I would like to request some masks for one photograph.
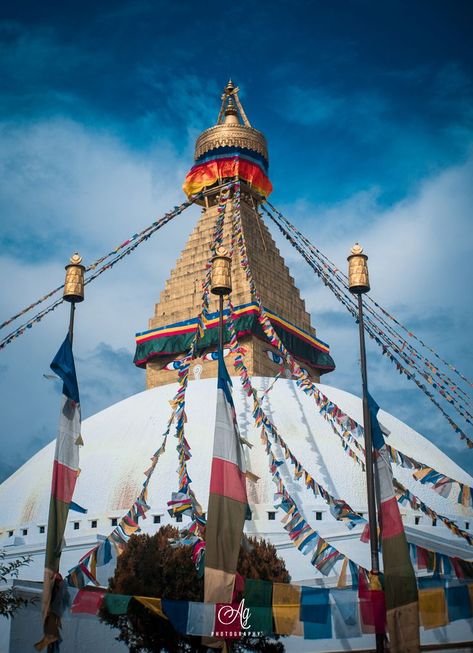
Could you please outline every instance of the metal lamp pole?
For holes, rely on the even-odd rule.
[[[219,350],[223,355],[224,341],[223,306],[223,297],[230,294],[232,290],[231,275],[231,259],[228,254],[228,251],[223,247],[218,247],[212,260],[211,283],[211,293],[219,296]]]
[[[362,295],[370,290],[367,262],[368,257],[363,253],[363,249],[357,242],[353,247],[348,258],[349,267],[348,274],[348,283],[350,292],[358,297],[358,314],[362,387],[363,421],[364,430],[368,512],[371,558],[371,571],[378,576],[380,570],[379,561],[377,520],[373,450],[371,418],[368,401],[368,388],[366,354],[364,328]],[[385,636],[381,633],[376,633],[376,653],[384,653],[384,644]]]
[[[70,263],[65,267],[66,271],[65,286],[64,284],[63,298],[70,303],[69,337],[72,346],[73,338],[75,311],[75,304],[84,301],[84,276],[85,268],[82,264],[82,258],[76,251],[70,259]]]

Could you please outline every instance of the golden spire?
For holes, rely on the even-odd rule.
[[[238,95],[239,89],[230,79],[224,89],[221,99],[221,105],[216,125],[204,131],[197,139],[195,150],[195,161],[209,151],[222,147],[237,147],[252,150],[262,155],[268,163],[268,154],[266,140],[263,134],[252,127],[243,108]]]

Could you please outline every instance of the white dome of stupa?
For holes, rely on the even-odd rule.
[[[66,547],[61,560],[61,570],[66,573],[79,559],[80,541],[97,536],[106,536],[113,530],[114,520],[126,514],[140,492],[151,457],[159,447],[171,410],[169,404],[177,389],[176,383],[138,393],[84,420],[82,427],[83,446],[80,455],[80,473],[73,500],[88,511],[86,515],[71,511],[65,534]],[[279,379],[265,398],[265,409],[296,457],[317,482],[337,498],[343,498],[357,511],[366,514],[366,489],[364,472],[344,451],[339,439],[319,412],[313,399],[299,390],[294,381]],[[1,545],[15,544],[38,554],[44,550],[46,536],[42,527],[47,525],[54,441],[35,455],[0,486]],[[252,418],[251,404],[243,392],[238,378],[234,378],[234,401],[241,433],[253,446],[248,455],[249,469],[260,478],[256,483],[248,482],[248,493],[252,516],[246,523],[246,532],[271,539],[285,559],[293,580],[308,583],[322,577],[306,557],[293,547],[274,509],[274,486],[269,472],[267,456]],[[192,454],[188,467],[194,493],[205,510],[207,505],[215,419],[216,379],[190,380],[186,398],[186,435]],[[358,563],[368,566],[370,548],[359,541],[360,527],[350,530],[332,517],[328,505],[305,488],[303,482],[294,481],[291,465],[285,462],[280,471],[287,487],[311,526],[338,548]],[[461,482],[473,485],[473,479],[427,439],[388,413],[380,411],[380,422],[390,432],[387,441],[398,450]],[[166,450],[159,461],[149,486],[149,503],[151,507],[146,520],[141,522],[143,532],[154,532],[162,523],[176,523],[167,513],[167,502],[178,488],[176,441],[171,430]],[[440,523],[434,527],[426,515],[401,508],[410,541],[430,547],[433,538],[446,554],[470,557],[469,548],[461,538],[455,537]],[[394,475],[407,487],[438,513],[455,518],[463,528],[468,518],[466,509],[432,491],[431,486],[421,484],[412,478],[412,471],[393,465]],[[319,389],[356,421],[362,422],[361,399],[339,389],[319,384]],[[28,570],[29,579],[41,580],[42,566],[39,561]],[[260,377],[253,380],[255,387],[261,390],[267,389],[274,379]],[[421,517],[419,526],[414,526],[414,515]],[[182,526],[189,520],[184,515]]]

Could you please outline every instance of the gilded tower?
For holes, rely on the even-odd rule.
[[[146,368],[147,388],[174,382],[180,358],[186,353],[202,304],[202,285],[205,275],[222,186],[230,179],[238,178],[241,186],[241,225],[246,241],[248,261],[257,290],[274,326],[290,351],[316,382],[322,374],[335,369],[327,344],[317,338],[304,302],[277,247],[259,213],[258,206],[272,190],[268,175],[268,152],[265,136],[250,125],[238,96],[238,89],[230,81],[224,90],[221,107],[216,125],[204,131],[197,139],[195,149],[195,164],[187,176],[183,188],[189,197],[199,193],[197,202],[202,206],[202,214],[162,291],[147,330],[138,334],[135,364]],[[232,263],[232,300],[238,320],[239,343],[246,349],[246,364],[251,375],[271,377],[284,373],[279,355],[267,342],[258,326],[254,301],[245,274],[235,254]],[[199,350],[201,357],[194,361],[191,373],[197,378],[216,377],[217,367],[213,354],[216,348],[216,327],[213,335]],[[230,219],[225,219],[223,245],[230,246]],[[218,311],[218,299],[211,295],[210,316]],[[231,196],[225,209],[229,216],[233,210]],[[227,358],[227,366],[231,374],[234,369]],[[216,321],[209,322],[210,329]]]

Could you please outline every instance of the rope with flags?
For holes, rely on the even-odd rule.
[[[340,270],[336,266],[331,260],[316,247],[280,212],[275,208],[267,198],[262,198],[266,206],[262,205],[263,209],[281,230],[278,220],[314,254],[320,259],[324,268],[336,276],[345,284],[348,280],[347,276]],[[442,363],[462,379],[468,386],[473,387],[473,383],[454,366],[443,358],[413,332],[404,325],[378,303],[368,294],[364,297],[389,320],[390,320],[407,334],[409,338],[413,339],[420,343],[423,347],[429,351]],[[432,372],[443,378],[453,386],[452,390],[459,390],[466,398],[467,396],[460,387],[455,387],[454,383],[447,375],[442,373],[432,365],[430,361],[419,353],[415,349],[408,341],[404,340],[406,347],[408,347],[414,354],[424,360],[427,365],[433,367]],[[393,330],[392,332],[403,342],[403,339]],[[266,207],[270,208],[272,213],[266,210]]]
[[[86,268],[86,272],[92,272],[85,278],[84,285],[89,284],[106,271],[112,268],[126,256],[133,252],[138,246],[147,240],[157,231],[195,202],[202,194],[202,192],[167,213],[160,219],[154,222],[139,233],[133,235],[113,250],[98,259]],[[61,297],[19,326],[0,341],[0,350],[25,333],[64,302],[65,300]],[[65,287],[63,283],[56,288],[50,291],[34,302],[3,322],[0,326],[0,330],[17,319],[48,299]],[[99,264],[112,257],[114,257],[111,261],[96,269]]]
[[[177,449],[179,458],[178,476],[179,480],[178,491],[172,494],[168,512],[172,515],[185,514],[192,516],[192,523],[188,531],[197,537],[203,534],[205,527],[205,518],[201,507],[196,498],[190,485],[191,481],[187,468],[187,463],[191,456],[190,447],[185,437],[185,400],[188,384],[191,361],[196,357],[198,342],[205,328],[205,320],[208,313],[211,276],[211,263],[217,248],[221,245],[223,238],[223,227],[231,186],[229,185],[221,190],[217,211],[217,216],[207,264],[205,278],[202,285],[202,306],[198,321],[198,327],[195,332],[191,345],[187,354],[182,360],[178,372],[179,388],[173,401],[173,406],[176,411],[176,437],[178,441]]]
[[[413,356],[408,356],[404,350],[408,343],[387,325],[388,328],[399,340],[399,345],[381,328],[380,324],[386,323],[380,316],[368,306],[368,312],[372,315],[367,315],[365,324],[367,333],[382,348],[383,354],[388,356],[391,362],[395,364],[398,371],[409,379],[415,382],[419,388],[440,411],[452,427],[466,443],[469,448],[473,447],[473,442],[451,417],[416,375],[416,372],[431,385],[434,390],[471,426],[473,415],[465,405],[465,401],[470,406],[467,396],[463,392],[462,403],[452,395],[459,397],[459,389],[449,377],[440,376],[440,372],[424,357],[417,353],[413,347],[408,345]],[[284,224],[263,206],[263,209],[275,223],[286,238],[299,252],[338,299],[357,320],[357,314],[356,305],[348,290],[346,276],[341,274],[333,264],[323,260],[320,252],[309,243],[286,219]],[[413,357],[417,358],[424,363],[424,370],[420,369]],[[432,379],[433,368],[439,377],[436,382]],[[290,234],[287,223],[292,230]],[[412,371],[407,368],[411,367]]]

